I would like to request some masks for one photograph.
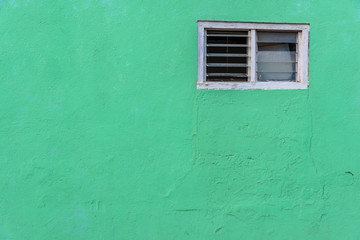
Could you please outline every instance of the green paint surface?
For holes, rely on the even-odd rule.
[[[0,240],[96,239],[153,240],[183,239],[206,240],[261,239],[360,240],[360,2],[356,0],[332,1],[290,0],[226,0],[222,1],[208,0],[157,1],[143,0],[121,1],[69,0],[0,0]],[[282,90],[214,91],[196,90],[197,50],[197,20],[219,20],[253,22],[310,23],[310,86],[308,90]]]

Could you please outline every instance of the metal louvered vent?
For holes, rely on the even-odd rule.
[[[249,82],[249,67],[250,59],[249,55],[250,33],[249,31],[210,30],[206,30],[206,81],[229,82]]]
[[[266,90],[281,89],[307,89],[309,85],[309,36],[310,24],[278,23],[255,23],[235,22],[213,21],[206,21],[198,20],[198,45],[197,78],[197,89],[229,90],[240,89],[262,89]]]

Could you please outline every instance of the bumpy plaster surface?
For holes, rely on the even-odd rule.
[[[64,1],[2,0],[0,6],[0,239],[20,240],[65,239],[155,239],[207,239],[277,239],[318,239],[337,240],[358,239],[360,235],[359,147],[360,137],[360,85],[357,73],[360,51],[355,44],[360,41],[359,14],[360,5],[355,1],[346,0],[341,2],[264,0],[241,1],[138,1]],[[196,91],[196,23],[197,19],[253,22],[303,22],[311,24],[309,89],[289,91]]]

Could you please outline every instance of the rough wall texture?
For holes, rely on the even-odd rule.
[[[184,239],[204,240],[215,239],[300,239],[353,240],[360,239],[360,47],[360,2],[356,0],[331,1],[323,0],[236,0],[184,0],[180,1],[120,0],[77,0],[0,0],[0,239],[18,240],[67,239],[133,239],[137,240]],[[309,90],[273,91],[196,91],[196,66],[197,42],[196,23],[197,19],[263,22],[281,22],[310,23],[310,86]]]

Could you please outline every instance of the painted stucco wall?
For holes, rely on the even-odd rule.
[[[355,240],[360,238],[360,3],[356,0],[331,1],[325,0],[241,0],[197,0],[167,1],[133,0],[129,1],[61,0],[0,0],[0,240],[96,239],[153,240],[183,239],[206,240],[260,239]],[[308,90],[242,91],[216,91],[196,90],[197,33],[196,22],[200,20],[310,23],[310,86]]]

